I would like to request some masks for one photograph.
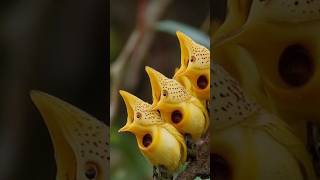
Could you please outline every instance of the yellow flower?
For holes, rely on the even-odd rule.
[[[239,79],[242,86],[246,91],[256,98],[258,102],[273,111],[290,125],[298,136],[307,142],[306,125],[308,121],[314,122],[319,126],[320,118],[320,114],[318,109],[320,100],[319,92],[320,88],[319,57],[319,45],[320,41],[319,34],[319,13],[320,3],[315,1],[310,2],[296,1],[251,1],[248,14],[247,12],[244,21],[240,20],[242,16],[235,16],[235,14],[241,14],[242,9],[236,1],[229,1],[235,7],[230,15],[227,19],[233,18],[235,21],[228,20],[221,26],[221,31],[215,35],[221,37],[221,34],[227,32],[222,27],[240,21],[239,26],[233,25],[232,31],[219,42],[215,48],[215,52],[220,53],[214,56],[219,62],[226,61],[222,64],[233,74],[239,74]],[[230,50],[225,53],[221,52],[226,49]],[[240,52],[246,55],[239,55]]]
[[[109,147],[107,136],[109,130],[105,124],[99,121],[88,114],[73,106],[55,97],[39,91],[31,91],[31,96],[32,100],[40,112],[48,128],[53,144],[55,152],[55,157],[57,165],[57,179],[62,180],[74,179],[83,180],[91,179],[104,180],[108,178],[109,156]]]
[[[181,32],[178,31],[177,34],[180,44],[181,52],[181,65],[179,69],[175,72],[174,79],[180,82],[183,86],[187,88],[190,93],[198,98],[202,101],[208,100],[210,96],[210,88],[209,84],[210,80],[210,51],[203,46],[193,41],[192,39]]]
[[[176,171],[178,167],[186,161],[187,149],[182,135],[171,125],[167,123],[162,120],[159,112],[151,109],[151,105],[145,102],[133,95],[129,93],[124,91],[119,91],[126,105],[128,116],[126,125],[119,130],[119,132],[129,131],[135,135],[139,149],[148,160],[155,166],[164,166],[168,171],[172,172]]]
[[[212,71],[214,81],[213,86],[212,102],[210,108],[210,112],[212,112],[213,122],[210,139],[211,147],[211,152],[213,155],[213,160],[212,164],[215,164],[216,175],[224,179],[230,178],[235,179],[269,180],[270,179],[276,180],[289,179],[299,180],[304,179],[316,179],[311,159],[302,141],[296,137],[288,125],[279,118],[260,107],[242,91],[237,81],[233,78],[217,64],[214,64]]]
[[[159,72],[149,67],[146,67],[146,70],[150,79],[152,89],[153,103],[152,105],[154,110],[159,110],[163,119],[167,122],[171,124],[175,127],[183,134],[190,134],[193,140],[197,140],[205,133],[208,128],[209,124],[209,120],[207,110],[200,101],[200,100],[190,94],[179,82],[174,79],[170,79],[166,77]]]

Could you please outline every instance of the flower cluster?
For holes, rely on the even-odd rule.
[[[181,65],[172,78],[167,77],[149,66],[145,68],[150,80],[152,91],[153,102],[150,104],[129,93],[124,91],[119,91],[126,105],[128,115],[126,125],[119,130],[119,132],[129,131],[135,135],[139,149],[143,154],[151,163],[154,167],[162,167],[169,172],[175,172],[186,160],[188,155],[191,155],[190,150],[190,144],[194,145],[197,140],[204,136],[209,126],[209,121],[208,112],[206,106],[210,96],[210,51],[203,46],[193,41],[191,38],[180,32],[176,32],[178,37],[181,49]]]

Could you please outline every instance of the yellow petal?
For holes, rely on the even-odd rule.
[[[177,170],[180,165],[185,162],[184,157],[181,145],[174,135],[170,133],[167,129],[157,126],[159,127],[152,128],[152,131],[148,133],[151,135],[152,139],[152,143],[147,147],[146,148],[143,144],[143,137],[145,136],[137,136],[137,140],[141,151],[144,155],[150,162],[152,164],[156,166],[161,165],[165,166],[168,170],[173,172]]]
[[[118,130],[118,132],[124,132],[129,131],[130,125],[128,122],[127,124]]]
[[[126,125],[128,125],[132,123],[134,118],[134,108],[139,105],[145,102],[142,101],[142,100],[135,96],[130,93],[126,92],[127,91],[120,90],[119,92],[123,99],[125,103],[127,111],[128,116],[127,119]]]
[[[149,77],[152,90],[152,94],[153,100],[152,106],[157,106],[155,105],[159,102],[161,94],[161,83],[165,78],[164,76],[157,71],[150,67],[146,66],[145,69]]]
[[[190,48],[192,48],[192,46],[193,42],[192,42],[191,38],[190,38],[183,33],[179,31],[176,32],[180,45],[181,51],[181,64],[180,68],[176,72],[174,76],[175,77],[179,76],[179,75],[185,71],[188,65],[189,60],[191,55]]]
[[[85,171],[83,167],[91,166],[95,166],[95,168],[100,170],[97,174],[97,179],[103,179],[107,178],[109,162],[108,157],[108,146],[107,137],[108,129],[106,125],[88,114],[73,106],[55,97],[39,91],[31,91],[31,96],[32,100],[40,112],[48,128],[53,143],[57,165],[57,175],[58,179],[65,179],[66,177],[69,179],[85,179]],[[91,150],[97,153],[90,153]]]

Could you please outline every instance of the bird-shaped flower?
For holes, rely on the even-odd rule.
[[[48,128],[53,144],[55,152],[55,157],[57,165],[57,171],[56,180],[68,180],[72,179],[81,180],[103,180],[108,179],[109,159],[110,159],[109,154],[108,132],[109,130],[105,124],[77,108],[57,98],[42,92],[36,91],[31,91],[31,97],[34,103],[39,110]]]
[[[244,58],[237,55],[231,60],[222,64],[233,68],[228,68],[239,72],[240,82],[244,89],[250,90],[249,93],[255,97],[260,104],[269,104],[270,108],[280,117],[286,121],[294,130],[296,134],[307,142],[306,124],[311,121],[320,126],[320,114],[318,109],[320,100],[319,92],[320,88],[319,57],[320,38],[319,33],[320,14],[316,13],[320,8],[320,1],[268,0],[266,1],[252,0],[246,19],[240,25],[235,27],[224,40],[213,46],[217,52],[221,52],[221,49],[232,46],[237,46],[242,48],[242,52],[246,52],[248,58]],[[223,57],[239,53],[234,49],[216,58],[218,60],[222,61],[230,59]],[[234,11],[242,11],[236,3],[234,3]]]
[[[126,105],[127,111],[128,116],[126,125],[119,130],[119,132],[129,131],[135,135],[139,149],[148,160],[155,166],[163,166],[170,172],[176,171],[179,166],[183,164],[186,160],[187,150],[183,137],[171,124],[167,123],[162,120],[159,112],[155,110],[151,110],[151,105],[143,101],[137,97],[129,93],[124,91],[119,91]]]
[[[223,43],[228,39],[238,33],[241,28],[245,23],[249,15],[252,1],[250,0],[227,0],[227,8],[228,10],[227,15],[224,21],[217,29],[213,35],[211,39],[214,56],[212,57],[213,61],[217,62],[221,65],[241,84],[244,91],[250,94],[255,97],[259,104],[265,108],[270,109],[270,102],[268,102],[266,93],[263,89],[263,85],[261,81],[261,77],[251,56],[245,48],[240,45],[236,43]]]
[[[205,47],[195,42],[189,37],[183,33],[178,31],[177,34],[180,43],[181,53],[181,64],[179,69],[175,72],[174,78],[182,84],[188,89],[190,93],[198,98],[202,101],[208,100],[210,96],[210,88],[209,84],[210,80],[210,51]]]
[[[227,73],[222,67],[215,63],[211,71],[213,88],[212,99],[210,106],[210,112],[212,112],[213,124],[210,138],[213,169],[214,173],[218,179],[235,179],[270,180],[293,179],[297,180],[308,179],[316,180],[312,163],[307,150],[301,140],[296,137],[288,125],[279,118],[260,107],[248,96],[243,92],[238,82]]]
[[[192,140],[197,140],[203,135],[204,135],[209,125],[209,121],[208,114],[206,109],[200,100],[190,94],[179,82],[174,79],[169,79],[159,72],[149,67],[145,67],[146,70],[150,79],[152,90],[153,103],[152,105],[154,110],[159,110],[163,119],[177,128],[179,132],[185,135],[191,135]]]

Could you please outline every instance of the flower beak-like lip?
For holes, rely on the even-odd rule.
[[[73,128],[76,123],[76,117],[69,111],[66,103],[61,100],[43,92],[35,90],[33,90],[29,93],[33,102],[39,111],[43,118],[43,119],[47,126],[55,148],[57,154],[62,157],[65,155],[71,157],[72,151],[72,144],[76,139],[76,134],[69,129]],[[83,123],[85,122],[80,122]]]
[[[125,91],[121,90],[119,92],[123,99],[125,103],[127,108],[129,107],[131,108],[135,106],[137,102],[138,98],[135,96]]]
[[[146,65],[145,69],[149,77],[152,91],[153,102],[152,105],[153,108],[156,107],[160,99],[161,93],[161,86],[160,82],[161,78],[162,78],[160,73],[152,68],[147,66]]]
[[[179,31],[177,31],[176,34],[178,38],[180,44],[181,54],[181,65],[177,72],[175,73],[174,78],[176,78],[183,75],[182,73],[186,70],[190,57],[190,49],[192,45],[192,40],[187,36],[183,33]]]
[[[80,142],[84,140],[80,137],[80,133],[85,133],[92,134],[88,127],[94,125],[94,127],[99,127],[99,129],[107,135],[107,126],[101,122],[95,119],[81,110],[70,104],[60,99],[46,93],[39,91],[33,90],[29,93],[34,104],[37,108],[42,116],[45,123],[47,125],[54,148],[56,156],[56,163],[58,169],[69,168],[64,171],[63,178],[61,172],[57,174],[58,178],[56,179],[61,179],[66,178],[65,174],[68,174],[67,179],[76,179],[77,168],[77,163],[83,161],[81,160],[85,157],[81,157],[78,153],[83,147],[79,147]],[[100,135],[96,135],[98,136],[92,139],[90,135],[90,140],[97,141]]]
[[[130,132],[136,135],[141,135],[145,133],[148,129],[145,127],[135,122],[131,122],[133,123],[127,124],[125,126],[118,130],[118,132]]]
[[[76,154],[74,152],[75,147],[74,145],[76,141],[74,132],[69,130],[71,126],[72,129],[72,125],[76,119],[66,108],[62,106],[66,105],[61,100],[43,92],[35,90],[31,90],[30,94],[32,101],[39,111],[49,131],[55,151],[57,167],[59,168],[66,167],[70,167],[70,171],[66,172],[72,176],[67,178],[76,179],[76,170],[72,167],[76,166],[77,158]]]
[[[118,132],[127,131],[126,128],[128,128],[128,124],[129,125],[133,122],[134,116],[134,112],[133,108],[136,104],[138,100],[139,99],[135,96],[125,91],[121,90],[119,92],[122,97],[124,101],[126,106],[127,112],[128,115],[126,124],[123,128],[125,129],[121,129],[123,130]]]
[[[130,128],[131,124],[127,123],[127,124],[118,130],[118,132],[126,132],[130,131]]]

